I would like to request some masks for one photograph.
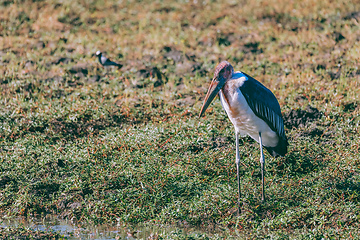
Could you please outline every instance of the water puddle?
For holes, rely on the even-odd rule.
[[[125,239],[129,240],[134,239],[157,239],[157,236],[166,236],[171,235],[171,232],[182,235],[187,235],[188,233],[201,232],[193,228],[183,228],[152,225],[154,226],[142,226],[138,225],[134,226],[113,226],[109,225],[93,226],[78,226],[68,221],[57,218],[53,216],[51,217],[46,217],[42,219],[30,218],[5,218],[0,216],[0,227],[27,227],[34,230],[49,231],[55,231],[66,237],[66,239],[87,239],[96,240]]]

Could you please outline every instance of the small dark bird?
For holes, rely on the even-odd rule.
[[[98,56],[98,59],[101,65],[105,67],[108,66],[115,66],[119,68],[120,68],[124,65],[114,62],[102,55],[102,52],[98,51],[96,52],[96,56]]]
[[[240,189],[239,166],[240,161],[239,148],[239,135],[243,136],[248,135],[259,143],[261,156],[260,158],[262,181],[262,201],[265,201],[264,178],[264,170],[265,160],[263,152],[263,146],[273,157],[284,156],[287,152],[288,141],[284,129],[284,123],[279,104],[276,98],[272,92],[259,82],[245,73],[239,71],[235,72],[231,64],[227,61],[223,61],[216,67],[213,79],[207,93],[199,116],[201,117],[215,97],[219,95],[223,107],[235,129],[236,143],[236,162],[237,170],[238,190],[239,194],[238,199],[238,210],[240,213]]]

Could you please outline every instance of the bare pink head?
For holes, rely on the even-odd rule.
[[[227,80],[231,77],[234,72],[234,70],[232,66],[229,62],[225,61],[222,61],[222,62],[218,64],[215,70],[214,76],[214,80],[216,78],[222,77]]]
[[[207,93],[199,116],[201,117],[202,115],[215,97],[222,88],[225,85],[226,81],[230,79],[234,72],[234,70],[232,66],[229,62],[225,61],[222,61],[216,68],[215,70],[214,77],[210,85]]]

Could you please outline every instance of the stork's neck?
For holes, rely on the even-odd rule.
[[[222,89],[222,94],[219,95],[223,98],[223,99],[229,106],[238,103],[237,101],[233,101],[240,95],[238,94],[242,95],[240,88],[244,83],[246,80],[247,82],[247,78],[243,73],[239,72],[236,72],[232,74],[231,78],[227,81],[226,82]]]

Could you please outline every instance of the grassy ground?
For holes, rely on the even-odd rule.
[[[251,238],[268,236],[281,239],[292,238],[358,238],[360,226],[359,98],[360,94],[360,1],[325,1],[308,0],[300,1],[196,1],[138,1],[64,0],[45,1],[7,0],[0,3],[0,176],[0,212],[9,215],[41,215],[49,213],[73,220],[95,223],[130,223],[173,224],[181,226],[198,226],[209,231],[219,231],[223,234]],[[260,170],[258,145],[248,137],[241,139],[243,210],[240,216],[233,214],[237,199],[234,137],[233,128],[217,100],[210,107],[205,117],[199,119],[198,115],[214,68],[222,60],[228,60],[235,68],[253,76],[273,91],[280,103],[286,123],[286,133],[290,142],[289,153],[283,158],[274,159],[267,155],[266,185],[268,200],[264,205],[260,200]],[[123,64],[121,69],[102,69],[94,55],[97,50],[105,52],[108,57]]]

